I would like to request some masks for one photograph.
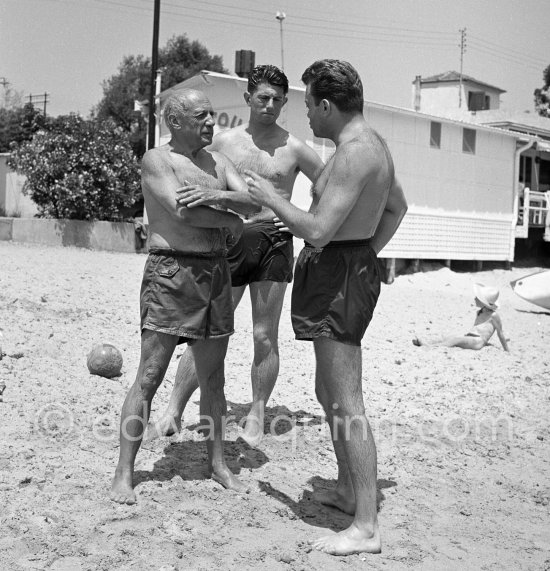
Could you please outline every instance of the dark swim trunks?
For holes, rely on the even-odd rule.
[[[225,251],[209,253],[187,253],[168,250],[151,249],[145,265],[140,297],[141,323],[142,328],[180,337],[179,343],[186,342],[190,343],[198,339],[208,339],[228,336],[233,333],[233,312],[230,273]]]
[[[361,340],[372,317],[380,292],[380,277],[378,260],[368,240],[333,241],[322,248],[316,248],[306,243],[297,260],[295,270],[295,279],[292,293],[291,316],[296,339],[311,340],[320,337],[327,337],[346,344],[361,346]]]
[[[293,275],[293,266],[294,260],[292,235],[287,232],[282,232],[270,221],[245,223],[243,232],[239,240],[228,252],[228,261],[231,267],[232,283],[234,287],[241,286],[254,282],[262,281],[291,282]]]

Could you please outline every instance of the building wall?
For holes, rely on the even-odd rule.
[[[427,114],[433,114],[448,117],[458,118],[456,111],[460,110],[469,115],[468,106],[468,93],[472,91],[475,92],[483,91],[489,98],[489,109],[496,110],[500,108],[500,93],[496,90],[464,82],[462,86],[462,99],[459,106],[459,83],[452,83],[431,84],[422,84],[421,88],[420,107],[420,111]],[[414,105],[414,85],[413,83],[413,107]]]
[[[8,153],[0,153],[0,213],[6,216],[27,217],[33,217],[38,211],[36,205],[28,196],[24,195],[22,191],[25,181],[25,177],[14,172],[7,166]]]
[[[514,247],[514,193],[516,188],[514,168],[516,137],[507,132],[432,117],[419,113],[366,102],[365,110],[369,121],[386,140],[393,156],[397,175],[403,186],[409,205],[409,210],[398,233],[381,253],[382,257],[437,259],[512,260]],[[213,76],[196,76],[179,85],[203,90],[210,99],[216,112],[216,130],[230,127],[248,120],[248,109],[242,95],[246,88],[246,82],[238,78]],[[303,89],[291,88],[281,121],[282,126],[314,148],[326,163],[334,151],[333,142],[313,137],[306,115]],[[311,184],[305,176],[299,174],[291,202],[304,209],[309,208]],[[476,154],[467,154],[462,151],[463,128],[476,131]],[[441,122],[441,149],[430,148],[430,121]],[[161,142],[168,141],[169,135],[163,124]]]

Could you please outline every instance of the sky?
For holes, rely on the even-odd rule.
[[[313,61],[324,58],[344,59],[353,64],[362,76],[366,100],[401,107],[412,108],[412,83],[416,75],[426,77],[452,70],[460,71],[460,30],[466,29],[462,73],[507,91],[501,96],[501,108],[518,111],[534,111],[533,90],[542,86],[542,72],[550,63],[550,0],[161,0],[159,46],[164,46],[170,37],[185,34],[191,40],[199,40],[214,55],[222,56],[225,68],[234,73],[235,50],[246,49],[256,52],[256,63],[283,64],[291,84],[299,86],[302,72]],[[9,89],[22,93],[24,103],[29,95],[48,94],[47,113],[54,116],[74,112],[87,116],[103,96],[102,83],[116,73],[124,56],[141,54],[150,57],[152,50],[154,0],[0,0],[0,91],[7,80]],[[277,11],[286,14],[282,24],[275,18]]]

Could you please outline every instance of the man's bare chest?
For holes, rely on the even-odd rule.
[[[295,174],[297,167],[297,161],[287,148],[283,147],[275,148],[259,148],[252,144],[248,145],[241,145],[237,148],[228,149],[227,151],[221,150],[232,160],[240,174],[246,170],[251,170],[274,183],[280,182]]]
[[[212,165],[196,164],[189,160],[181,159],[172,160],[172,166],[175,175],[182,186],[187,182],[208,188],[225,188],[226,184],[225,177],[222,171],[216,166]]]

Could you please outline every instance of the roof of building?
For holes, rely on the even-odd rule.
[[[432,76],[426,78],[420,77],[421,84],[432,83],[459,82],[460,80],[461,74],[455,71],[448,71],[443,73]],[[467,82],[474,83],[478,85],[488,87],[497,91],[501,93],[505,93],[506,91],[502,89],[484,82],[478,80],[468,75],[462,74],[462,81]]]
[[[499,109],[493,110],[478,111],[471,114],[471,121],[476,123],[520,131],[526,133],[550,138],[550,119],[542,116],[534,112]]]

